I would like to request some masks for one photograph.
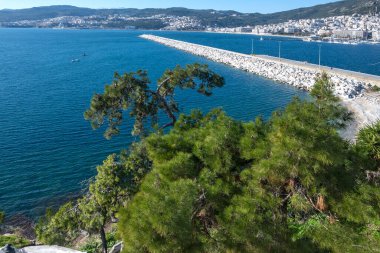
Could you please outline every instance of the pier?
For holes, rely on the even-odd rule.
[[[146,39],[199,56],[203,57],[216,62],[225,64],[241,70],[245,71],[279,82],[291,85],[304,90],[310,91],[314,84],[316,78],[322,71],[326,71],[334,84],[334,91],[335,95],[341,98],[343,103],[348,109],[354,113],[354,120],[342,135],[342,136],[353,141],[359,129],[380,119],[380,93],[370,92],[370,88],[374,86],[380,87],[380,76],[378,76],[319,65],[263,55],[249,55],[216,48],[157,36],[144,34],[139,37]]]
[[[139,37],[154,41],[195,55],[204,57],[213,61],[225,64],[276,81],[294,86],[301,89],[307,90],[311,89],[318,74],[324,71],[328,73],[335,86],[335,94],[343,99],[351,99],[362,95],[369,88],[375,85],[380,87],[380,76],[377,76],[318,65],[264,55],[249,55],[225,50],[187,42],[151,35],[142,35]]]

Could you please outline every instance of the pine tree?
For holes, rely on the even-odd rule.
[[[41,243],[53,245],[68,245],[79,235],[78,226],[79,222],[78,217],[78,210],[73,202],[68,202],[60,207],[58,211],[54,213],[52,209],[47,209],[45,216],[41,218],[35,228],[38,242]]]
[[[172,70],[167,70],[158,81],[156,89],[150,89],[151,85],[146,71],[138,71],[121,75],[115,73],[113,84],[105,86],[104,94],[97,94],[92,98],[90,107],[84,114],[86,120],[89,120],[95,130],[104,124],[106,119],[108,126],[104,136],[108,139],[120,132],[119,128],[122,123],[123,117],[123,111],[128,111],[130,116],[134,119],[134,127],[132,134],[137,135],[144,134],[144,123],[149,120],[154,128],[158,123],[158,115],[160,111],[164,112],[169,118],[169,122],[162,125],[161,128],[172,127],[178,119],[176,115],[179,111],[179,106],[174,97],[174,93],[176,89],[192,89],[203,95],[208,96],[212,95],[212,90],[217,87],[222,87],[224,84],[224,79],[208,69],[208,65],[192,64],[182,68],[178,66]]]
[[[119,227],[125,243],[125,252],[202,252],[206,250],[210,252],[218,247],[218,216],[238,188],[238,176],[245,163],[239,159],[238,141],[243,129],[241,124],[229,118],[222,111],[217,110],[203,116],[199,111],[195,111],[189,116],[182,115],[169,135],[154,134],[146,139],[149,155],[153,162],[154,168],[145,179],[139,192],[123,212]]]
[[[375,183],[366,180],[363,160],[357,149],[339,136],[339,131],[350,118],[350,114],[339,104],[339,100],[332,94],[332,86],[327,76],[322,75],[312,93],[314,101],[302,101],[296,98],[282,111],[275,112],[267,123],[258,117],[255,122],[244,123],[232,120],[219,110],[205,115],[196,110],[189,116],[182,115],[169,134],[155,133],[146,139],[149,156],[153,163],[153,169],[144,180],[139,191],[121,214],[119,229],[125,244],[125,252],[372,252],[379,248],[379,189]],[[368,154],[375,150],[371,144]]]
[[[109,156],[102,165],[97,167],[97,176],[90,182],[88,192],[78,200],[64,204],[55,214],[52,210],[48,210],[46,215],[38,224],[36,230],[37,236],[40,242],[48,244],[68,245],[74,240],[81,230],[86,231],[91,234],[99,234],[102,242],[102,251],[106,253],[108,245],[105,232],[105,227],[108,223],[118,221],[117,214],[121,206],[124,206],[129,200],[138,190],[142,180],[145,175],[151,168],[151,163],[147,156],[147,152],[144,143],[143,142],[132,145],[129,152],[124,152],[119,156],[114,154]]]

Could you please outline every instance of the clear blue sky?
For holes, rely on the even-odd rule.
[[[198,9],[236,10],[242,12],[251,13],[253,12],[268,13],[292,9],[300,7],[304,7],[331,2],[335,0],[0,0],[0,9],[8,8],[9,9],[16,9],[52,5],[72,5],[81,7],[100,8],[155,8],[178,7],[184,7]]]

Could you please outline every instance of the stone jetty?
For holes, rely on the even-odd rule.
[[[372,75],[312,64],[305,62],[301,62],[285,59],[262,55],[249,55],[206,46],[152,35],[144,34],[139,37],[154,41],[170,47],[174,48],[221,63],[279,82],[288,84],[304,90],[310,91],[315,82],[315,78],[323,71],[327,72],[334,84],[334,94],[341,98],[346,106],[355,113],[356,117],[354,124],[355,127],[351,127],[347,136],[354,136],[358,130],[365,125],[372,123],[380,118],[380,105],[379,101],[380,97],[377,93],[369,95],[368,92],[372,86],[376,86],[380,87],[380,76]]]
[[[335,94],[340,97],[345,98],[354,98],[364,93],[366,89],[373,85],[380,86],[380,77],[338,69],[333,69],[326,67],[322,67],[312,64],[304,62],[300,62],[268,56],[260,56],[248,55],[206,46],[166,38],[152,35],[141,35],[140,37],[154,41],[195,55],[204,57],[213,61],[229,65],[242,70],[277,81],[291,85],[301,89],[310,90],[314,83],[316,76],[323,71],[327,71],[335,85]]]

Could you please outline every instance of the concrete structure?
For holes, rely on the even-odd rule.
[[[246,33],[250,33],[252,32],[252,28],[250,27],[239,27],[234,30],[237,32]]]
[[[372,34],[372,40],[380,42],[380,31],[373,31]]]
[[[109,252],[110,253],[120,253],[122,251],[123,247],[123,243],[122,242],[118,242],[120,243],[115,244]]]
[[[298,29],[292,26],[288,27],[285,27],[284,29],[284,33],[289,34],[293,34],[297,32],[298,30]]]
[[[30,247],[26,247],[22,249],[20,249],[20,253],[85,253],[83,252],[71,249],[58,246],[32,246]]]
[[[47,245],[39,246],[34,246],[26,247],[21,249],[17,249],[13,247],[10,245],[6,245],[6,246],[0,249],[0,253],[85,253],[83,252],[71,249],[58,246],[45,246]]]
[[[380,31],[380,14],[374,15],[363,15],[341,16],[328,17],[319,19],[309,19],[291,20],[281,23],[261,25],[258,25],[253,28],[253,33],[257,34],[264,33],[274,34],[279,33],[291,34],[294,32],[304,36],[308,35],[333,36],[337,38],[336,42],[354,40],[366,41],[371,32],[375,32]],[[375,41],[380,41],[380,40],[375,39]],[[214,30],[218,32],[218,29]]]
[[[334,32],[333,30],[333,35],[335,38],[348,39],[365,40],[368,38],[368,32],[360,30],[335,30]]]

